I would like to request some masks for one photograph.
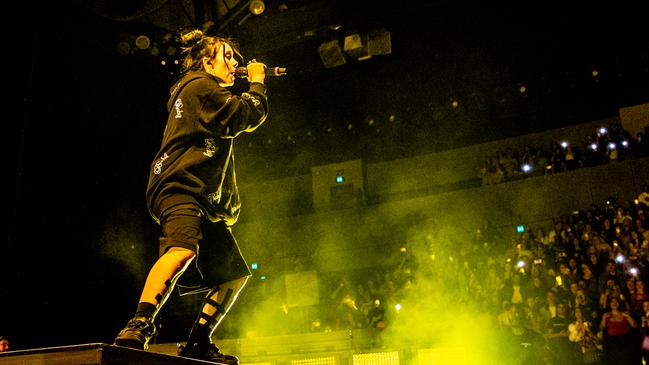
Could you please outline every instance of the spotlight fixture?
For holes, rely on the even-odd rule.
[[[141,35],[136,38],[135,43],[136,47],[141,50],[145,50],[146,49],[151,45],[151,41],[149,37],[145,35]]]
[[[129,43],[125,41],[122,41],[118,43],[116,47],[117,52],[122,55],[127,55],[130,53],[131,49],[131,47]]]
[[[252,0],[249,5],[249,8],[250,12],[254,15],[258,15],[262,14],[265,10],[265,4],[263,0]]]

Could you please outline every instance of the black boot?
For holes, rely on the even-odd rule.
[[[179,345],[178,352],[178,356],[202,360],[229,365],[239,365],[239,360],[236,356],[228,355],[221,353],[217,346],[212,343],[201,345],[197,343],[192,343],[185,346]]]
[[[148,343],[152,337],[156,334],[156,328],[151,317],[143,316],[136,316],[129,321],[124,329],[120,331],[115,340],[115,345],[137,349],[146,350],[148,347]]]

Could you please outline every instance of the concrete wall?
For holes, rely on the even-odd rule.
[[[621,123],[625,130],[627,130],[631,135],[635,137],[639,133],[643,133],[649,126],[649,103],[638,105],[622,108],[619,110]]]
[[[433,239],[442,242],[470,242],[472,233],[487,222],[503,232],[514,232],[518,224],[551,228],[551,218],[568,215],[576,209],[586,209],[593,203],[602,205],[608,196],[614,196],[621,202],[631,200],[639,193],[642,184],[649,181],[649,158],[631,160],[557,174],[527,178],[496,185],[482,187],[479,182],[462,186],[462,182],[476,181],[487,157],[510,146],[516,150],[528,145],[546,151],[553,142],[565,140],[581,147],[585,139],[599,127],[619,124],[619,117],[525,136],[405,159],[362,165],[362,161],[347,161],[322,167],[314,167],[312,174],[247,184],[244,178],[239,178],[243,204],[242,215],[234,230],[247,260],[258,262],[266,273],[282,273],[315,270],[322,272],[359,268],[395,263],[400,246]],[[354,196],[353,204],[335,203],[325,185],[335,186],[335,172],[345,170],[362,197]],[[441,186],[451,187],[444,189],[434,189]]]
[[[619,119],[614,118],[533,134],[426,155],[363,165],[363,178],[355,177],[355,189],[361,189],[366,201],[383,201],[394,197],[415,196],[429,193],[441,187],[457,185],[479,179],[480,170],[485,164],[486,159],[507,148],[521,149],[525,146],[531,146],[543,150],[548,150],[553,142],[567,140],[581,148],[586,136],[591,135],[598,126],[619,124]],[[312,168],[318,173],[262,182],[247,183],[244,176],[239,177],[243,203],[242,220],[249,220],[271,218],[282,216],[313,213],[315,207],[321,210],[323,203],[332,201],[331,196],[321,196],[322,192],[329,193],[329,189],[322,188],[323,184],[334,186],[335,176],[329,176],[322,171],[350,170],[350,164],[355,166],[358,160]],[[313,181],[320,178],[325,181]]]
[[[634,199],[640,191],[642,184],[649,181],[649,157],[552,175],[533,177],[501,184],[460,190],[344,209],[315,211],[297,215],[289,215],[282,209],[292,204],[252,204],[244,199],[249,211],[266,207],[276,213],[272,217],[266,216],[262,219],[242,219],[235,227],[235,233],[241,244],[243,253],[249,260],[260,262],[268,272],[293,272],[313,269],[322,272],[355,269],[394,263],[401,246],[426,239],[450,242],[470,242],[472,233],[486,221],[497,227],[514,232],[517,224],[548,227],[552,218],[571,214],[576,209],[587,209],[592,203],[603,205],[608,196],[615,196],[620,203]],[[286,188],[290,185],[285,183],[274,188]]]

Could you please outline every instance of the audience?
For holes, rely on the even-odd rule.
[[[649,156],[649,141],[645,137],[646,133],[638,132],[634,138],[620,124],[613,124],[608,127],[601,127],[591,134],[584,137],[583,146],[579,148],[566,141],[552,141],[546,149],[538,150],[530,146],[523,146],[518,149],[510,147],[505,148],[486,158],[485,164],[480,171],[480,176],[483,185],[492,185],[527,177],[548,174],[554,174],[573,170],[584,167],[591,167],[632,158]]]
[[[0,352],[5,352],[10,350],[10,342],[9,337],[1,335],[0,336]]]
[[[445,301],[490,313],[503,331],[516,341],[522,333],[544,340],[545,345],[536,347],[545,363],[618,363],[641,364],[641,358],[649,353],[648,321],[649,295],[645,290],[649,274],[649,232],[648,205],[637,200],[622,204],[611,197],[602,205],[593,204],[585,211],[578,211],[568,216],[555,218],[552,228],[540,227],[521,233],[502,250],[494,250],[498,242],[485,242],[485,231],[478,235],[473,247],[456,246],[442,247],[436,246],[424,255],[414,255],[411,249],[401,249],[405,253],[398,265],[386,268],[374,268],[344,274],[343,278],[332,278],[331,302],[323,303],[321,308],[334,310],[328,328],[332,330],[371,328],[380,331],[390,326],[395,304],[408,295],[410,289],[421,280],[427,280],[432,287],[442,289]],[[421,263],[422,257],[430,261],[426,264]],[[458,273],[449,277],[448,272]]]

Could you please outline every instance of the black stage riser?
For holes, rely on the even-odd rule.
[[[213,365],[217,363],[185,358],[176,356],[98,343],[87,344],[16,351],[0,353],[0,365],[204,365],[208,364]]]

